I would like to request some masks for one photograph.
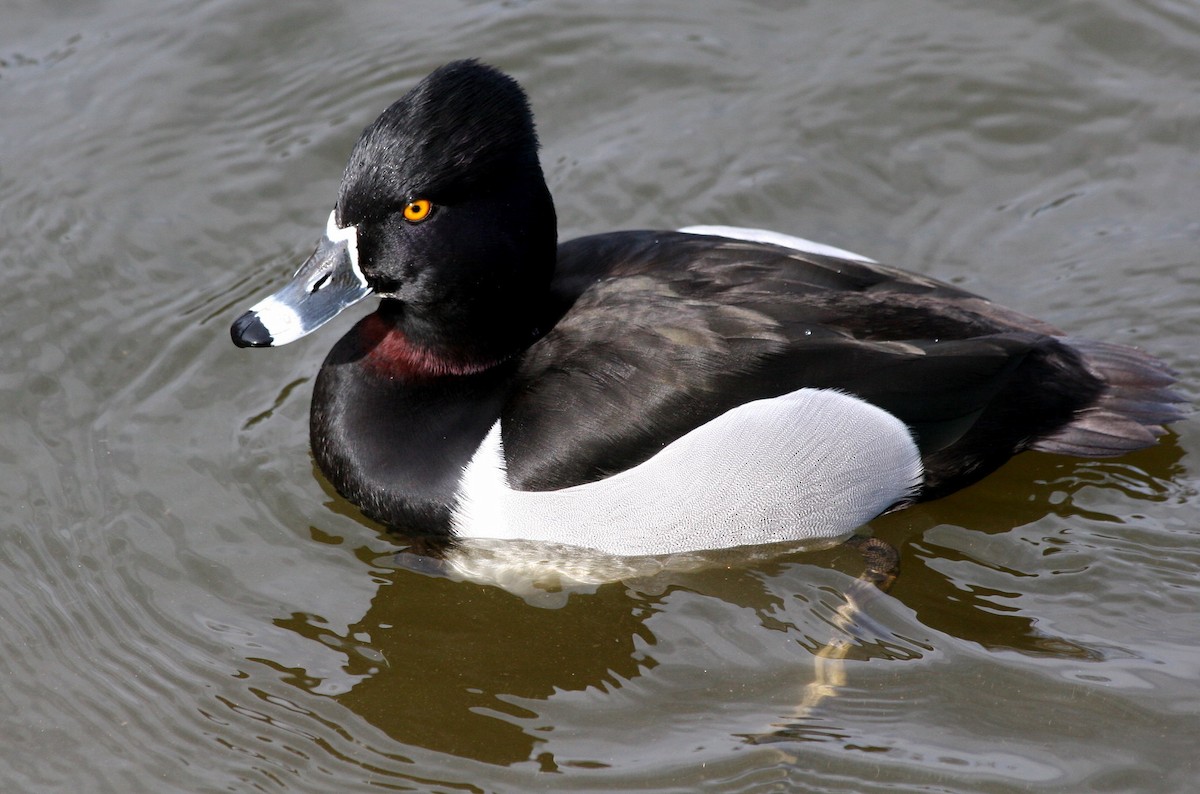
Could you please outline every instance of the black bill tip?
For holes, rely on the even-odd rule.
[[[235,345],[242,348],[251,347],[270,347],[273,343],[273,338],[255,311],[248,311],[239,317],[232,325],[230,331],[232,340]]]

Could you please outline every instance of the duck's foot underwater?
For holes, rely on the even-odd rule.
[[[882,592],[888,592],[899,574],[900,555],[896,548],[884,540],[874,537],[854,535],[843,543],[861,554],[865,564],[864,572],[859,576],[859,580],[872,584]]]
[[[845,592],[845,602],[835,611],[833,623],[836,634],[814,654],[812,680],[804,685],[793,712],[787,719],[758,734],[745,735],[745,739],[752,744],[765,744],[808,739],[814,734],[813,714],[824,703],[837,696],[847,684],[846,659],[852,649],[865,634],[885,635],[887,630],[877,626],[864,611],[865,606],[875,597],[888,591],[898,576],[900,555],[893,545],[879,538],[855,535],[843,543],[858,552],[864,560],[865,569]]]

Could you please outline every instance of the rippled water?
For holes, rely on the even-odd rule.
[[[966,493],[876,522],[873,530],[903,551],[898,586],[846,617],[860,563],[850,551],[794,552],[570,592],[517,595],[422,567],[327,489],[307,456],[307,408],[313,374],[339,329],[276,351],[234,350],[226,329],[235,313],[283,279],[321,231],[347,151],[362,126],[434,64],[476,54],[512,71],[532,93],[564,236],[621,227],[733,223],[799,233],[964,285],[1080,334],[1151,348],[1178,369],[1194,400],[1200,327],[1200,9],[1172,0],[776,2],[248,3],[16,2],[6,5],[0,41],[0,218],[5,364],[0,380],[0,672],[0,786],[6,791],[284,791],[449,790],[1192,791],[1200,771],[1200,505],[1196,422],[1184,422],[1156,448],[1104,463],[1028,454]]]

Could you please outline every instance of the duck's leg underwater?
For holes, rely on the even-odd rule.
[[[865,563],[865,569],[846,591],[844,603],[834,613],[833,625],[840,632],[814,654],[813,679],[805,686],[794,711],[784,723],[777,725],[771,732],[747,737],[751,742],[760,743],[786,741],[805,731],[807,722],[813,711],[827,699],[834,697],[847,682],[844,660],[852,646],[852,638],[860,635],[865,618],[868,625],[872,623],[863,610],[865,605],[882,592],[886,593],[894,582],[899,572],[899,553],[894,546],[878,538],[855,535],[843,543],[861,554]]]
[[[834,626],[849,637],[859,636],[864,617],[870,624],[863,607],[881,592],[887,593],[899,573],[899,553],[892,545],[878,538],[856,535],[845,541],[845,545],[858,551],[864,559],[865,569],[846,591],[844,604],[835,611]],[[837,687],[844,686],[846,679],[843,661],[851,646],[851,641],[841,636],[835,636],[817,652],[814,679],[806,688],[798,713],[804,713],[817,705],[826,697],[836,694]]]
[[[888,592],[898,576],[900,558],[898,550],[887,541],[874,537],[855,535],[845,541],[844,545],[854,549],[862,555],[865,565],[864,572],[859,576],[858,581],[873,584],[882,592]]]

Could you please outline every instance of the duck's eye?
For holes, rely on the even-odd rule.
[[[403,215],[405,219],[411,222],[419,222],[425,220],[430,214],[432,209],[432,205],[430,201],[425,199],[418,199],[412,201],[406,205],[403,211]]]

